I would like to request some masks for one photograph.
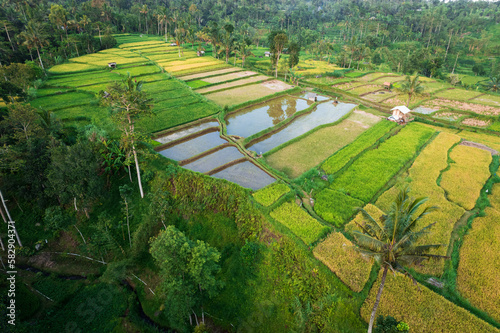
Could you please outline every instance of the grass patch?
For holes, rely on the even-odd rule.
[[[443,173],[442,179],[440,185],[447,193],[450,200],[458,204],[467,210],[473,209],[480,192],[486,181],[490,177],[489,166],[492,160],[491,154],[487,151],[471,147],[460,145],[453,149],[449,157],[454,161],[449,170]]]
[[[269,206],[275,202],[281,197],[290,191],[290,188],[286,184],[278,183],[274,183],[270,185],[253,193],[253,196],[257,202],[266,207]]]
[[[355,292],[360,292],[363,288],[370,275],[372,265],[371,261],[355,250],[353,244],[339,232],[333,232],[322,242],[317,245],[313,252],[315,257],[321,261],[343,281],[347,285]]]
[[[312,244],[328,231],[330,229],[323,225],[315,219],[311,217],[308,213],[293,202],[287,202],[272,211],[269,215],[288,228],[308,245]]]
[[[267,80],[270,79],[268,76],[263,75],[259,75],[257,76],[248,78],[235,81],[227,83],[220,84],[213,86],[205,88],[199,89],[196,91],[201,94],[202,94],[229,88],[236,87],[249,84]]]

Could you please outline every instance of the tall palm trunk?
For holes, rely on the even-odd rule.
[[[36,47],[38,56],[42,69],[44,69],[44,66],[40,55],[38,47],[37,48]]]
[[[372,333],[373,326],[377,309],[380,301],[381,296],[384,286],[388,270],[388,266],[386,265],[385,265],[380,286],[377,295],[373,310],[372,311],[370,318],[368,333]]]
[[[134,140],[132,138],[132,150],[134,157],[136,167],[138,182],[139,187],[141,196],[142,199],[144,196],[141,179],[139,163],[138,162],[137,152],[136,152]],[[131,120],[130,115],[127,116],[130,127],[130,133],[133,133],[134,130],[134,126]]]
[[[7,36],[12,49],[14,52],[14,47],[11,40],[8,30],[6,23],[5,25],[4,25]]]

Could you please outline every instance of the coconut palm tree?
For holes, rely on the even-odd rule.
[[[50,45],[45,34],[42,24],[38,22],[34,21],[29,21],[27,25],[26,29],[22,35],[24,39],[23,45],[27,46],[29,50],[36,49],[41,67],[44,69],[44,66],[40,54],[39,50],[45,46]]]
[[[370,319],[368,332],[371,333],[377,309],[384,286],[388,270],[401,272],[412,279],[416,285],[416,281],[410,274],[404,266],[417,265],[428,259],[443,259],[448,257],[429,253],[429,251],[440,248],[442,244],[423,245],[418,243],[419,239],[428,232],[435,222],[417,231],[416,228],[419,221],[438,207],[422,207],[428,198],[413,198],[409,196],[410,188],[405,185],[400,191],[388,212],[384,215],[378,221],[365,211],[361,209],[364,220],[362,224],[357,224],[361,230],[352,232],[356,249],[361,253],[373,258],[380,263],[383,273],[380,285]]]
[[[148,26],[147,19],[148,7],[145,3],[141,8],[140,13],[145,15],[145,21],[146,23],[145,22],[146,28],[146,34],[148,34]]]
[[[240,57],[242,60],[242,67],[244,67],[246,57],[251,56],[256,56],[251,52],[250,48],[251,42],[249,38],[243,38],[243,40],[242,41],[237,43],[236,46],[236,52]]]
[[[412,79],[410,75],[407,75],[405,79],[396,90],[397,90],[402,93],[408,95],[407,107],[409,107],[409,104],[413,96],[418,95],[416,96],[421,95],[424,93],[425,87],[419,79],[420,75],[416,73],[414,78]]]

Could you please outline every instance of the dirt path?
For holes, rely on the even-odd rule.
[[[468,146],[476,148],[481,149],[488,151],[493,155],[498,155],[499,153],[499,152],[483,144],[478,143],[469,141],[463,141],[459,144],[461,145]]]

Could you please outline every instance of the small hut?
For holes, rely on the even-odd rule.
[[[265,51],[264,53],[265,57],[270,57],[271,53],[269,51]]]
[[[391,108],[392,114],[393,115],[388,118],[392,120],[399,122],[407,122],[409,117],[409,113],[412,111],[409,108],[403,105],[404,106],[397,106],[392,109]]]
[[[115,62],[110,62],[109,64],[108,62],[108,67],[111,68],[115,69],[117,67],[117,63]]]
[[[317,101],[317,94],[315,93],[308,93],[307,97],[308,99],[309,100],[315,102]]]
[[[392,89],[391,88],[391,83],[389,82],[384,82],[383,85],[384,88],[388,90]]]
[[[202,51],[197,51],[197,56],[200,57],[205,55],[205,51],[201,50]]]

